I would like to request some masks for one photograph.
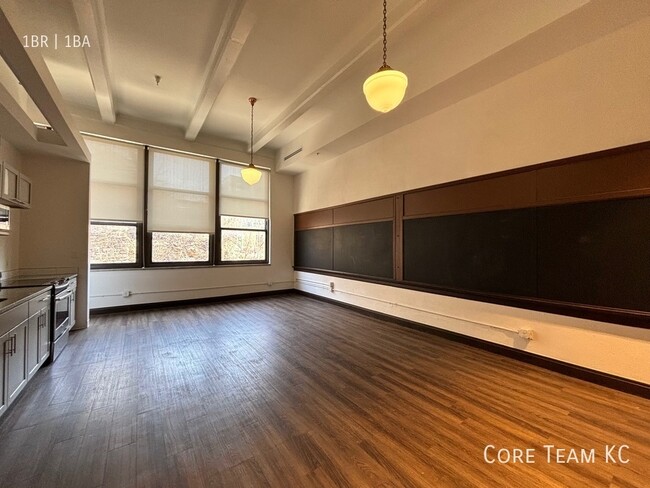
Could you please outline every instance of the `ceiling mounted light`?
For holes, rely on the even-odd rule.
[[[241,170],[241,175],[243,179],[247,184],[252,185],[258,183],[261,177],[261,171],[254,166],[253,161],[253,109],[255,102],[258,100],[252,96],[249,100],[251,107],[251,121],[250,144],[250,161],[249,165],[245,168]]]
[[[394,70],[386,63],[387,51],[387,35],[386,31],[387,27],[387,2],[384,0],[383,5],[383,64],[376,73],[370,76],[363,84],[363,91],[367,101],[371,108],[377,111],[384,113],[391,111],[399,105],[404,97],[408,83],[408,79],[406,75],[400,71]]]

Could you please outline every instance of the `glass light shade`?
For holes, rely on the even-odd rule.
[[[241,170],[241,175],[243,179],[247,184],[252,185],[258,183],[261,177],[261,171],[256,168],[252,164],[247,167]]]
[[[377,111],[384,113],[391,111],[400,104],[404,97],[408,83],[408,79],[406,75],[399,71],[391,69],[381,69],[372,75],[364,82],[363,91],[367,101],[371,108]]]

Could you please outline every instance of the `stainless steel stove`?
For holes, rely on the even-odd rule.
[[[0,281],[0,288],[20,288],[42,286],[50,286],[52,295],[50,316],[51,352],[50,357],[52,362],[58,357],[67,344],[70,330],[74,324],[74,311],[76,287],[76,277],[44,275],[20,275]]]

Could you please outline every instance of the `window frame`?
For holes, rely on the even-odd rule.
[[[270,219],[268,218],[263,219],[259,217],[253,217],[265,221],[265,229],[256,229],[232,227],[225,227],[221,226],[221,215],[218,215],[217,229],[218,239],[218,249],[217,264],[222,265],[251,265],[270,264],[269,255],[269,235]],[[263,260],[223,260],[222,258],[221,239],[223,230],[232,230],[250,232],[265,233],[265,256]],[[236,216],[223,215],[229,217],[238,217]]]
[[[95,225],[106,226],[132,226],[136,228],[136,259],[135,263],[89,263],[91,270],[129,269],[143,268],[143,222],[127,221],[90,220],[89,226]]]

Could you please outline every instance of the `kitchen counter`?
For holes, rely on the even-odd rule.
[[[38,295],[51,289],[51,286],[33,286],[35,287],[15,288],[0,288],[0,314],[6,312]]]
[[[3,276],[0,280],[0,288],[18,286],[47,286],[62,281],[77,278],[77,273],[42,274],[17,274],[15,273],[10,276]]]

